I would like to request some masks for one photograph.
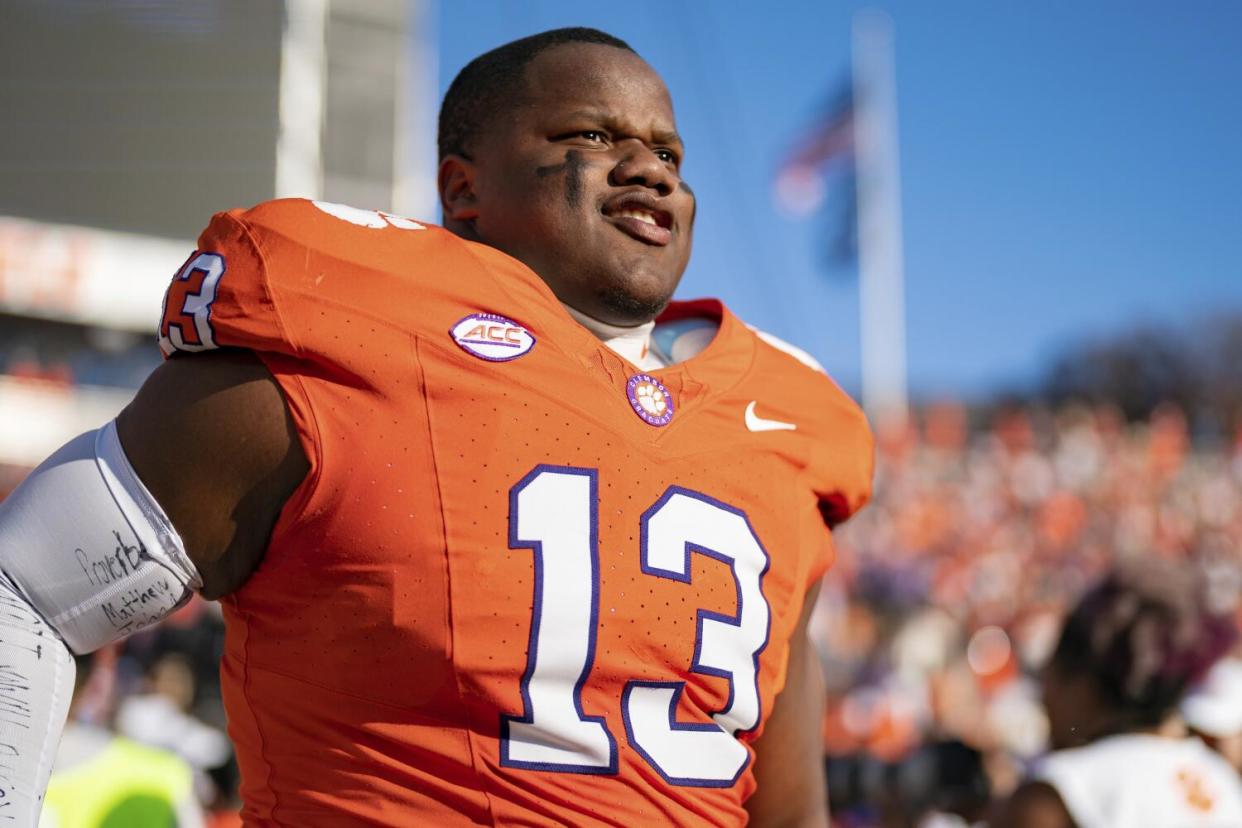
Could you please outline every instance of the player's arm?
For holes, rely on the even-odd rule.
[[[808,623],[819,592],[818,583],[808,594],[791,644],[786,684],[777,698],[762,735],[755,743],[756,756],[754,772],[758,788],[746,803],[752,825],[758,828],[825,828],[828,824],[828,807],[823,759],[822,724],[825,708],[825,685],[817,656],[807,634]]]
[[[1076,824],[1055,788],[1044,781],[1026,782],[1018,788],[1008,801],[1001,806],[998,813],[989,823],[992,828],[1076,828]]]
[[[278,385],[259,359],[249,351],[225,350],[173,358],[156,369],[116,421],[120,442],[137,475],[173,523],[202,580],[201,594],[208,599],[216,599],[237,589],[258,565],[272,528],[286,500],[306,475],[308,464]]]
[[[235,589],[257,565],[283,503],[305,474],[307,465],[275,381],[252,353],[222,352],[172,360],[155,371],[120,419],[73,439],[40,465],[0,505],[0,675],[5,703],[0,710],[0,749],[5,757],[0,778],[0,816],[15,825],[35,825],[75,681],[72,652],[85,653],[162,619],[197,589],[213,598]]]

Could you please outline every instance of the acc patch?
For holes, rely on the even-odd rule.
[[[474,356],[488,361],[503,362],[519,358],[529,352],[537,342],[533,334],[514,320],[495,314],[475,313],[467,316],[455,323],[449,332],[455,342],[464,350]]]

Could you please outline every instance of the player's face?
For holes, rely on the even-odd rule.
[[[679,175],[684,146],[677,135],[670,97],[661,79],[641,58],[623,49],[593,44],[568,44],[543,51],[526,69],[523,95],[506,114],[506,121],[490,126],[475,147],[477,214],[473,227],[479,239],[523,261],[546,282],[561,301],[590,316],[617,325],[637,325],[652,318],[666,306],[689,260],[695,205],[694,195]]]

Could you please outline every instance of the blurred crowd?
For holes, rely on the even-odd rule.
[[[28,317],[0,315],[0,375],[67,386],[85,385],[136,390],[161,359],[154,335],[106,328],[55,323]]]
[[[218,605],[195,597],[165,621],[92,654],[76,658],[76,690],[54,770],[40,828],[81,825],[126,826],[130,828],[234,828],[240,826],[237,771],[221,699],[218,665],[223,648],[223,622]]]
[[[824,734],[831,793],[839,825],[914,825],[927,812],[952,811],[972,821],[983,817],[989,801],[1007,796],[1047,745],[1048,725],[1041,703],[1038,675],[1057,641],[1062,618],[1087,588],[1117,564],[1149,555],[1176,562],[1205,575],[1209,608],[1238,615],[1242,565],[1242,432],[1193,440],[1186,416],[1177,407],[1163,406],[1145,420],[1127,423],[1113,407],[1009,408],[990,412],[975,422],[961,405],[932,405],[909,425],[879,434],[874,502],[837,532],[838,561],[825,586],[815,625],[832,698]]]

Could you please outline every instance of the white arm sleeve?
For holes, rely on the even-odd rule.
[[[0,505],[0,826],[35,826],[72,693],[74,670],[69,650],[83,654],[164,618],[201,586],[201,580],[169,520],[135,474],[122,450],[113,422],[75,438],[42,464]]]
[[[74,662],[65,646],[6,580],[0,578],[0,825],[24,828],[36,825],[39,812],[72,694],[75,674]]]

